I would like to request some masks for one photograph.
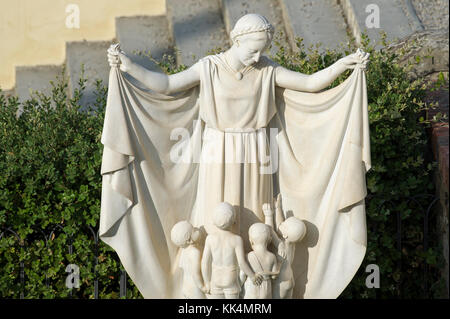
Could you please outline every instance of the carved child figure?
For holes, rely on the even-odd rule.
[[[284,239],[285,247],[286,257],[282,258],[279,276],[274,283],[273,298],[278,299],[291,299],[293,294],[293,290],[295,282],[292,267],[292,263],[294,259],[295,251],[295,244],[303,239],[306,233],[306,225],[299,219],[295,217],[290,217],[285,220],[281,206],[281,194],[279,194],[276,201],[276,218],[278,234]],[[264,204],[263,209],[266,224],[273,227],[273,212],[269,204]]]
[[[247,279],[245,283],[245,299],[272,299],[272,279],[275,279],[278,273],[277,268],[278,268],[276,256],[266,248],[271,240],[272,236],[271,228],[267,225],[262,223],[255,223],[249,227],[249,239],[253,250],[246,256],[254,272],[263,276],[263,280],[260,286],[255,286],[251,280]]]
[[[203,277],[207,290],[213,299],[237,299],[240,293],[239,270],[241,269],[252,280],[255,285],[261,284],[262,276],[254,273],[245,260],[243,241],[241,237],[231,232],[230,230],[235,221],[236,217],[233,206],[225,202],[221,202],[216,208],[213,215],[213,224],[217,227],[217,231],[209,234],[206,238],[205,245],[203,253],[201,266]]]
[[[200,230],[193,227],[188,221],[181,221],[174,225],[171,231],[171,239],[173,243],[181,249],[179,260],[179,266],[183,271],[183,275],[182,292],[185,298],[190,299],[204,299],[206,290],[201,273],[201,266],[200,262],[201,258],[201,252],[197,245],[197,243],[200,238]]]

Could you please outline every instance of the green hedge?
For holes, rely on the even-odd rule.
[[[101,241],[98,248],[98,265],[95,265],[94,239],[88,227],[97,229],[100,209],[101,180],[100,171],[102,148],[100,141],[107,91],[101,82],[97,82],[97,101],[85,110],[80,107],[79,102],[84,90],[86,79],[80,79],[79,88],[72,99],[68,97],[67,83],[63,75],[53,85],[52,93],[47,96],[39,93],[21,104],[15,96],[7,98],[0,92],[0,227],[13,229],[23,241],[19,241],[11,232],[5,231],[0,243],[0,296],[4,298],[19,298],[22,290],[20,279],[20,261],[24,264],[25,278],[23,290],[25,298],[65,298],[70,296],[65,284],[67,274],[64,270],[69,263],[80,265],[81,287],[73,290],[73,298],[94,298],[94,277],[99,279],[99,298],[118,298],[120,265],[117,255]],[[397,63],[401,57],[395,53],[376,51],[365,41],[364,49],[372,54],[367,76],[373,169],[367,175],[369,198],[367,209],[368,233],[368,250],[363,264],[352,282],[343,294],[342,298],[360,298],[423,297],[423,267],[429,268],[429,283],[432,287],[430,297],[439,296],[442,281],[438,275],[439,261],[438,247],[433,242],[428,251],[424,251],[422,246],[424,209],[409,199],[415,194],[434,194],[432,175],[434,164],[430,160],[425,128],[430,122],[423,118],[427,106],[423,103],[425,88],[422,80],[408,80],[407,68]],[[309,74],[330,65],[343,55],[355,52],[352,46],[319,54],[317,48],[305,49],[299,38],[299,53],[289,54],[281,47],[273,59],[287,68]],[[365,285],[365,266],[373,263],[379,265],[381,273],[381,289],[367,289]],[[396,217],[400,213],[403,225],[403,248],[401,252],[396,248]],[[169,74],[182,70],[185,66],[175,67],[173,58],[167,57],[159,65]],[[135,286],[129,279],[127,298],[142,298]],[[337,85],[348,75],[349,70],[332,84]],[[50,238],[45,238],[56,225],[61,225]],[[420,204],[427,206],[430,199],[417,199]],[[68,246],[72,237],[73,253],[69,255]],[[15,117],[19,108],[24,108],[21,117]]]

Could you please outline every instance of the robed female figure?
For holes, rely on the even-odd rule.
[[[294,298],[336,298],[348,284],[362,262],[366,247],[366,232],[364,198],[366,194],[365,173],[370,167],[370,153],[366,87],[364,71],[369,55],[359,50],[321,71],[308,75],[286,69],[262,55],[271,43],[274,30],[265,17],[255,14],[248,14],[239,19],[230,35],[233,45],[227,51],[205,57],[184,71],[171,75],[150,71],[133,62],[116,46],[109,50],[108,57],[111,67],[107,105],[102,140],[104,147],[102,170],[103,180],[100,225],[100,238],[116,250],[127,272],[145,298],[175,298],[181,296],[179,274],[176,265],[178,252],[170,240],[170,228],[181,220],[187,220],[208,233],[214,231],[211,215],[216,205],[225,201],[233,204],[239,215],[234,231],[242,236],[248,250],[248,229],[251,224],[264,220],[262,206],[281,192],[284,217],[295,216],[307,223],[307,236],[296,248],[293,270],[295,279]],[[337,87],[322,92],[346,69],[354,69],[353,73]],[[276,247],[282,256],[283,247]]]

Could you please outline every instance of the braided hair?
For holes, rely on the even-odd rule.
[[[267,36],[267,43],[266,47],[271,43],[273,36],[274,32],[274,28],[264,16],[257,14],[251,14],[245,15],[238,20],[235,25],[233,29],[230,33],[230,36],[234,44],[238,37],[247,34],[257,32],[265,32]]]

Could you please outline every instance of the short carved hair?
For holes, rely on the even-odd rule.
[[[189,222],[185,221],[180,221],[173,226],[171,232],[171,239],[174,244],[179,247],[181,247],[187,244],[190,239],[193,232],[194,228]]]
[[[219,228],[225,230],[229,229],[234,223],[236,218],[236,214],[233,206],[227,202],[223,202],[218,204],[214,211],[214,213],[213,220],[215,225]]]
[[[296,242],[302,240],[306,234],[306,226],[303,221],[293,216],[288,218],[285,221],[280,224],[279,228],[281,232],[282,232],[284,237],[286,237],[292,242]]]
[[[266,245],[270,242],[271,238],[271,232],[269,226],[265,224],[261,223],[255,223],[250,226],[249,231],[249,239],[252,246],[255,244],[262,244]]]

